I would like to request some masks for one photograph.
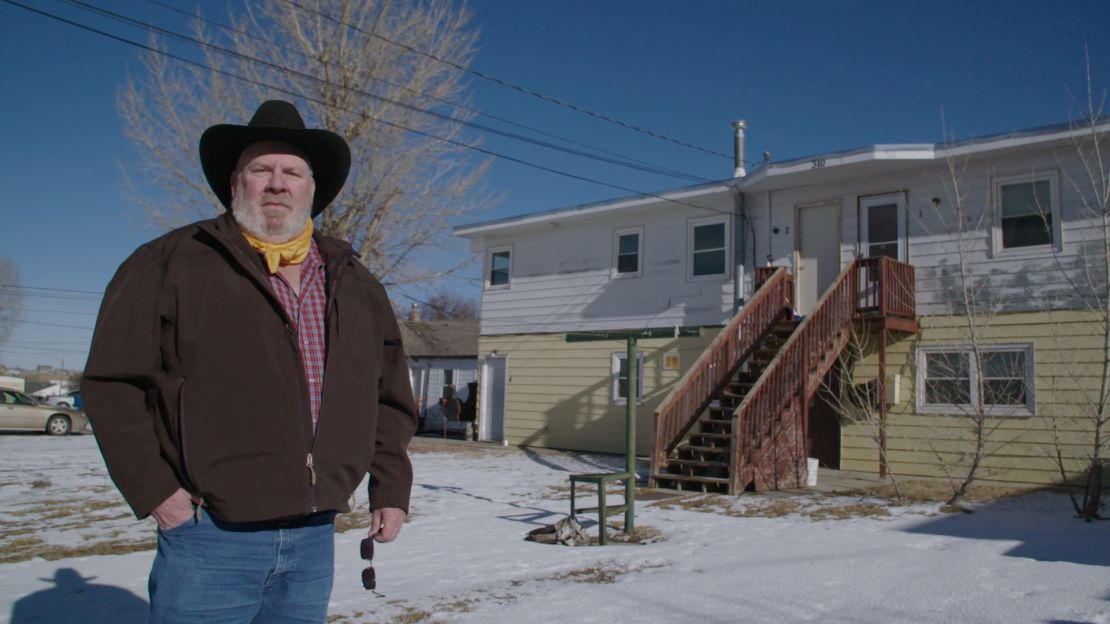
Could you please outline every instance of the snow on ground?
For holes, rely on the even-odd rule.
[[[886,508],[884,503],[853,498],[714,498],[698,511],[699,498],[639,502],[636,525],[660,531],[660,542],[572,548],[523,541],[526,532],[564,517],[569,510],[567,476],[619,468],[617,457],[454,445],[443,450],[414,452],[415,479],[411,518],[398,541],[375,549],[379,597],[360,588],[360,529],[337,535],[336,579],[328,621],[340,624],[400,622],[487,623],[674,622],[907,622],[1037,622],[1110,624],[1110,522],[1084,523],[1072,518],[1065,497],[1042,493],[981,506],[975,514],[941,515],[928,505]],[[152,559],[153,522],[135,522],[108,479],[92,436],[0,435],[0,624],[146,622],[146,579]],[[818,520],[812,509],[873,503],[887,516]],[[751,509],[770,504],[799,505],[797,512],[780,517],[751,516]]]

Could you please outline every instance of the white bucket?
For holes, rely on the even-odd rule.
[[[818,459],[814,458],[807,458],[807,476],[806,483],[807,487],[814,487],[817,485]]]

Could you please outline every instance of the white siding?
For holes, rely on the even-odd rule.
[[[733,221],[734,201],[732,195],[726,192],[698,199],[696,203],[706,209],[663,201],[608,215],[571,219],[514,229],[509,233],[484,238],[484,249],[512,247],[510,282],[508,288],[486,288],[482,296],[481,335],[494,335],[588,330],[723,324],[732,314],[732,274],[718,278],[687,279],[687,228],[690,220],[716,216],[725,217],[729,241],[728,262],[731,266],[734,249]],[[641,276],[612,276],[614,231],[642,227]]]
[[[858,253],[858,206],[860,197],[876,194],[902,192],[907,197],[908,261],[916,267],[918,314],[925,315],[954,313],[958,281],[955,273],[961,248],[981,295],[1001,310],[1012,312],[1079,306],[1065,276],[1082,283],[1086,263],[1097,263],[1099,258],[1083,245],[1095,237],[1072,182],[1084,183],[1086,175],[1070,147],[1042,151],[1004,156],[988,154],[960,164],[958,194],[969,215],[959,244],[952,215],[957,197],[945,162],[934,163],[913,171],[887,174],[867,178],[748,194],[747,205],[756,243],[750,254],[761,267],[766,263],[765,256],[770,253],[776,266],[793,266],[795,207],[821,201],[839,201],[841,208],[841,263],[849,263]],[[997,251],[992,244],[993,214],[991,204],[995,179],[1021,174],[1057,175],[1059,206],[1055,206],[1054,223],[1059,228],[1062,219],[1062,249]],[[941,201],[935,210],[933,199]]]

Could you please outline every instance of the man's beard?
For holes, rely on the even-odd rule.
[[[232,198],[231,208],[233,216],[240,226],[248,233],[261,240],[272,243],[283,243],[295,238],[303,232],[308,220],[308,210],[300,211],[293,209],[282,225],[273,227],[269,225],[261,207],[265,203],[277,201],[291,208],[291,202],[288,198],[263,195],[258,201],[259,205],[254,207],[248,205],[246,200],[240,194]]]

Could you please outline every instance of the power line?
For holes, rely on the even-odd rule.
[[[10,346],[31,347],[45,345],[59,348],[66,345],[79,344],[87,347],[89,340],[81,336],[80,338],[39,338],[27,340],[18,340],[10,339],[2,344]]]
[[[104,293],[101,291],[94,291],[70,289],[54,288],[43,287],[25,286],[17,284],[0,284],[0,288],[11,288],[27,290],[44,291],[85,294],[102,296]]]
[[[63,324],[59,324],[35,321],[19,321],[18,324],[26,324],[40,326],[84,330],[92,331],[95,328],[89,327],[78,326]]]
[[[428,58],[494,83],[521,93],[601,120],[637,132],[691,149],[732,160],[731,157],[723,153],[688,143],[611,117],[513,83],[494,76],[459,64],[424,51],[418,50],[406,44],[398,42],[376,33],[367,31],[355,25],[343,22],[316,9],[311,9],[300,4],[293,0],[286,0],[287,3],[307,13],[313,13],[336,24],[352,29],[367,36],[376,38],[411,52]]]
[[[15,347],[11,348],[7,347],[1,347],[0,353],[12,355],[38,355],[43,354],[50,355],[73,354],[88,354],[88,349],[63,349],[45,348]]]
[[[675,177],[691,176],[700,179],[706,179],[662,166],[631,156],[579,141],[526,124],[476,109],[450,99],[425,93],[368,72],[371,77],[385,84],[425,99],[441,103],[461,111],[484,117],[515,127],[608,155],[618,157],[629,162],[637,163],[677,174]],[[159,0],[145,0],[149,3],[181,15],[196,19],[225,31],[273,46],[305,59],[317,61],[301,51],[252,33],[200,15],[192,13]],[[331,67],[343,67],[337,62],[326,62]]]
[[[94,312],[66,311],[22,308],[21,312],[29,312],[45,314],[60,314],[71,315],[94,316],[98,313]]]
[[[660,195],[564,171],[462,142],[391,122],[349,109],[345,109],[319,99],[282,87],[242,76],[195,61],[83,24],[37,9],[25,5],[15,0],[0,0],[3,2],[101,36],[202,69],[217,73],[224,76],[322,105],[347,113],[361,116],[365,119],[484,154],[545,172],[626,192],[641,197],[651,197],[667,202],[720,214],[731,215],[731,212],[685,202]]]
[[[135,26],[154,31],[188,44],[207,48],[222,54],[265,66],[275,71],[336,88],[342,89],[361,96],[379,100],[415,112],[431,116],[449,123],[459,124],[480,131],[581,157],[654,174],[696,182],[709,181],[705,178],[690,174],[591,153],[581,150],[562,146],[546,141],[495,128],[403,102],[357,88],[339,85],[318,76],[293,69],[214,44],[197,39],[157,25],[147,24],[133,18],[78,0],[59,0],[74,6]]]

